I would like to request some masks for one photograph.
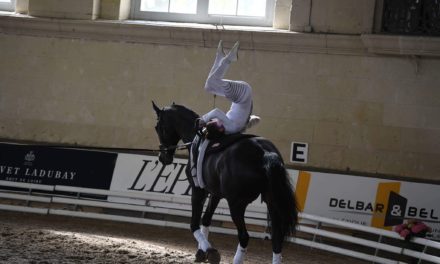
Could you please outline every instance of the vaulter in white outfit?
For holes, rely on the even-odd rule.
[[[220,109],[216,108],[203,116],[202,118],[205,123],[216,118],[223,124],[226,134],[230,134],[240,132],[244,130],[249,120],[252,109],[252,89],[250,85],[243,81],[228,80],[223,78],[229,68],[231,62],[236,61],[239,44],[238,41],[227,55],[224,54],[221,40],[216,53],[216,57],[213,65],[205,84],[205,90],[213,94],[225,97],[232,102],[230,109],[226,114]]]
[[[216,95],[225,97],[232,102],[230,109],[226,114],[221,110],[216,108],[201,117],[202,120],[205,124],[212,120],[217,120],[224,128],[226,134],[231,134],[241,132],[247,128],[259,122],[259,117],[255,116],[251,116],[252,106],[252,89],[249,84],[243,81],[239,81],[223,79],[232,62],[237,60],[237,54],[239,46],[239,41],[235,44],[228,54],[225,55],[223,50],[222,41],[220,41],[217,50],[215,60],[205,84],[205,90]],[[195,185],[204,189],[205,186],[202,175],[202,164],[206,148],[210,141],[206,139],[199,147],[199,154],[196,166],[192,163],[193,159],[191,155],[191,173],[194,178]]]

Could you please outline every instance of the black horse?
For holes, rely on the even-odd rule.
[[[209,226],[214,212],[221,198],[225,198],[229,205],[231,217],[237,228],[238,232],[239,245],[245,249],[248,245],[249,237],[245,223],[244,216],[247,206],[261,194],[262,200],[266,203],[271,221],[271,230],[272,248],[274,256],[273,263],[279,263],[282,246],[285,236],[293,234],[297,223],[297,210],[295,196],[280,154],[274,145],[269,141],[260,137],[249,137],[241,140],[221,152],[212,154],[206,157],[203,167],[204,181],[206,185],[205,189],[195,187],[188,165],[186,171],[187,177],[192,187],[192,208],[191,229],[193,233],[199,229],[201,220],[204,226]],[[176,146],[180,140],[190,144],[195,136],[196,132],[194,128],[195,120],[199,117],[196,113],[186,107],[175,104],[160,110],[153,101],[153,106],[158,118],[156,129],[161,145],[159,160],[165,165],[172,164]],[[202,220],[203,206],[209,192],[212,196]],[[214,257],[209,261],[216,262],[220,260],[219,253],[215,251]],[[237,253],[233,263],[241,263],[243,260],[237,260]],[[279,256],[279,260],[275,260],[275,256]]]

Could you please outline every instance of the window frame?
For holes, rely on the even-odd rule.
[[[140,10],[141,4],[141,0],[132,0],[131,15],[131,19],[136,20],[158,21],[171,22],[196,23],[220,25],[258,26],[267,27],[272,27],[275,7],[275,0],[266,0],[266,13],[265,17],[248,17],[244,16],[212,15],[208,14],[209,0],[197,0],[197,14],[170,13],[166,12],[156,12],[142,11]]]
[[[0,11],[13,11],[11,12],[15,11],[15,0],[11,0],[11,1],[7,3],[5,2],[0,2]]]

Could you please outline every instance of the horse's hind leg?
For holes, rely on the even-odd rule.
[[[272,201],[268,200],[266,202],[268,206],[269,213],[271,220],[271,235],[272,247],[273,255],[272,264],[281,264],[281,256],[282,246],[284,239],[284,233],[282,230],[281,220],[279,216],[275,213],[272,205]]]
[[[249,240],[249,235],[247,231],[244,216],[247,205],[240,201],[235,204],[229,203],[230,211],[232,219],[237,228],[238,234],[239,244],[238,244],[236,253],[234,257],[233,264],[239,264],[243,263],[247,248]]]
[[[211,224],[213,215],[219,203],[220,199],[219,197],[211,195],[207,208],[203,216],[202,221],[202,231],[205,236],[205,237],[208,241],[209,230],[208,228]],[[221,259],[219,252],[214,248],[209,248],[207,254],[207,258],[209,263],[220,263],[220,259]]]

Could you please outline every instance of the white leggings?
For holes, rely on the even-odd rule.
[[[243,81],[237,81],[222,79],[229,68],[231,62],[227,56],[225,57],[219,52],[217,52],[215,60],[205,84],[205,90],[213,94],[225,97],[232,102],[231,108],[226,115],[221,109],[216,108],[206,114],[202,117],[205,122],[216,118],[222,122],[227,134],[239,132],[243,130],[251,113],[252,103],[252,90],[249,84]]]

